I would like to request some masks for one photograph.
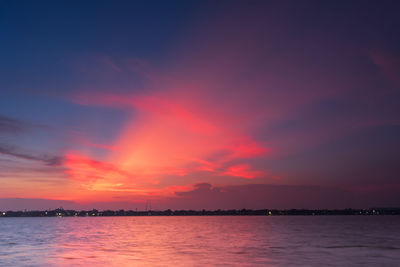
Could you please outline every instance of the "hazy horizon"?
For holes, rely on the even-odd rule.
[[[396,192],[383,198],[378,195],[371,197],[371,194],[363,194],[343,190],[335,188],[323,188],[315,186],[293,186],[271,185],[250,185],[236,186],[227,188],[211,188],[211,185],[205,184],[199,184],[195,190],[173,197],[161,199],[149,199],[145,201],[131,202],[124,201],[102,202],[93,202],[81,203],[69,200],[55,200],[35,198],[31,199],[23,198],[0,198],[0,210],[38,210],[55,209],[61,207],[65,209],[88,210],[94,209],[101,210],[109,209],[114,210],[124,209],[129,210],[145,210],[150,208],[153,210],[168,210],[166,209],[178,210],[182,209],[191,210],[243,209],[315,209],[378,208],[398,208],[400,205],[395,204],[398,197]],[[281,196],[290,195],[290,200],[285,199],[284,201],[276,197],[277,195]],[[340,200],[335,199],[338,195],[342,196]],[[231,198],[236,198],[236,201],[232,201]]]

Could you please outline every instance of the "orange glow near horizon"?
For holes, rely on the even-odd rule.
[[[131,110],[133,115],[116,138],[107,146],[114,149],[107,149],[107,156],[97,160],[90,153],[82,154],[75,152],[66,154],[64,165],[71,180],[79,183],[87,190],[101,192],[104,198],[112,192],[136,195],[174,195],[170,188],[189,188],[193,182],[187,182],[184,177],[201,173],[207,173],[207,177],[226,177],[250,179],[266,176],[266,171],[255,169],[250,163],[238,164],[234,161],[265,156],[268,152],[268,148],[249,137],[243,129],[241,130],[234,118],[224,120],[230,114],[223,114],[209,113],[214,108],[206,103],[201,107],[199,99],[183,98],[172,98],[178,93],[172,92],[168,98],[165,93],[158,95],[144,96],[109,94],[82,93],[76,96],[75,101],[81,104],[92,105],[98,105],[113,108],[121,108]],[[86,140],[88,144],[96,143]]]

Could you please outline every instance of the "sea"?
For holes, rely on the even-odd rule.
[[[202,216],[90,217],[36,218],[0,218],[0,266],[400,266],[400,216],[363,216]]]

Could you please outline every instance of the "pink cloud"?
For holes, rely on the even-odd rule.
[[[90,105],[99,105],[117,108],[124,108],[139,111],[138,116],[129,121],[117,139],[113,143],[112,147],[117,147],[121,150],[110,154],[109,160],[121,165],[123,169],[143,177],[170,175],[183,176],[198,171],[212,172],[219,174],[223,168],[222,164],[238,159],[261,157],[268,153],[266,146],[254,140],[246,133],[248,129],[238,129],[233,120],[221,120],[221,117],[225,117],[229,114],[209,113],[207,109],[213,107],[208,105],[199,107],[196,99],[178,97],[174,98],[176,92],[169,92],[153,93],[149,95],[81,93],[74,98],[78,103]],[[212,161],[204,160],[208,157],[223,151],[223,155]],[[248,178],[251,171],[250,164],[245,174]],[[198,166],[194,168],[189,166],[194,164]],[[236,172],[234,176],[239,176]]]
[[[105,179],[110,175],[114,176],[123,177],[130,175],[113,164],[100,161],[92,159],[92,158],[75,153],[67,153],[65,156],[64,165],[67,169],[67,172],[73,180],[74,179],[84,181],[91,181],[99,179]]]
[[[251,166],[247,164],[240,164],[238,165],[234,165],[227,168],[226,171],[223,172],[219,175],[224,175],[238,177],[249,179],[251,179],[266,176],[266,172],[252,170]]]

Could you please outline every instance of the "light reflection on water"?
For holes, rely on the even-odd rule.
[[[400,216],[329,216],[307,217],[298,216],[270,217],[238,217],[223,216],[219,217],[112,217],[54,218],[0,218],[0,266],[99,266],[218,266],[237,265],[244,266],[287,265],[320,266],[349,266],[353,265],[370,266],[400,266]]]

